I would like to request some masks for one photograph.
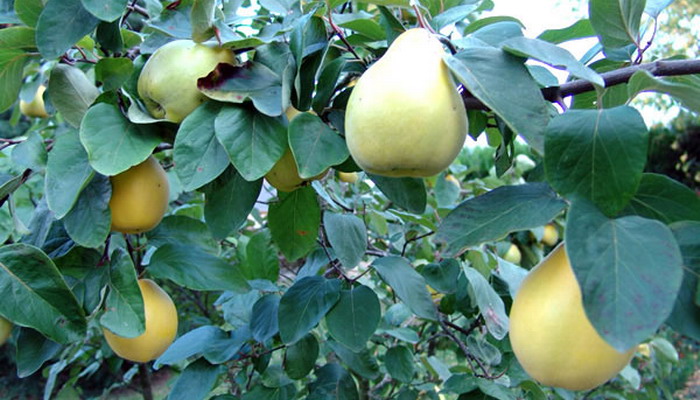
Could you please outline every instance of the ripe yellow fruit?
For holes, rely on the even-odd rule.
[[[148,279],[142,279],[137,282],[144,300],[145,318],[145,332],[140,336],[133,338],[125,338],[116,335],[104,328],[103,333],[110,348],[120,357],[135,362],[147,362],[158,358],[172,343],[177,333],[178,317],[176,308],[172,300],[167,293],[154,282]]]
[[[548,246],[552,246],[556,245],[559,239],[559,234],[555,226],[551,224],[549,224],[544,227],[544,231],[542,239],[542,243]]]
[[[109,205],[111,212],[112,224],[111,229],[118,232],[134,234],[149,231],[159,224],[168,208],[169,190],[169,184],[165,171],[155,158],[149,157],[146,161],[110,178],[112,186],[112,194]]]
[[[197,89],[197,80],[209,74],[220,63],[236,64],[235,56],[231,50],[215,46],[196,43],[190,40],[177,40],[168,43],[156,50],[146,63],[139,76],[137,89],[139,94],[150,114],[156,118],[163,118],[172,122],[179,123],[196,108],[208,98]]]
[[[4,344],[6,342],[10,335],[12,330],[12,323],[6,319],[0,316],[0,346]]]
[[[43,95],[46,89],[45,85],[40,85],[32,101],[26,102],[20,99],[20,112],[24,115],[28,117],[43,118],[48,118],[49,116],[45,108],[45,104],[43,99]]]
[[[505,260],[514,264],[520,264],[522,257],[521,251],[519,249],[515,244],[511,244],[508,250],[503,257]]]
[[[361,168],[370,173],[392,177],[425,177],[434,175],[445,169],[455,159],[462,147],[467,133],[467,120],[465,108],[447,67],[443,60],[444,51],[440,42],[426,30],[417,28],[404,32],[395,40],[381,59],[374,64],[360,77],[349,98],[346,110],[345,131],[348,148],[353,158]]]
[[[300,177],[296,163],[290,148],[287,148],[285,152],[281,158],[265,176],[265,179],[274,187],[278,190],[284,192],[291,192],[305,185],[309,182],[323,178],[327,171],[308,179],[304,179]]]
[[[448,174],[445,178],[445,180],[452,183],[456,186],[461,189],[461,184],[459,180],[453,175],[452,174]]]
[[[585,313],[580,288],[570,264],[563,243],[529,273],[523,282],[513,302],[510,314],[510,339],[513,350],[520,363],[529,375],[544,385],[560,387],[570,390],[586,390],[594,388],[604,383],[616,375],[629,362],[637,346],[624,353],[620,353],[602,339],[590,322]]]
[[[339,179],[343,182],[354,184],[359,178],[357,172],[343,172],[339,171],[338,174]]]

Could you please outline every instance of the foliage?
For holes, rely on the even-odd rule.
[[[179,372],[169,398],[307,399],[636,398],[667,397],[682,384],[672,371],[679,362],[678,349],[696,351],[700,333],[700,200],[695,192],[697,161],[678,155],[684,174],[670,174],[655,155],[657,147],[639,111],[628,104],[642,91],[664,93],[692,112],[699,113],[700,75],[661,77],[638,70],[627,83],[603,88],[604,73],[643,61],[650,30],[670,1],[589,0],[589,17],[568,28],[546,31],[537,39],[523,37],[523,25],[512,17],[483,17],[492,0],[407,1],[401,0],[333,1],[137,0],[6,0],[0,2],[0,110],[0,243],[0,315],[16,324],[11,339],[2,349],[1,381],[16,373],[21,384],[0,390],[0,398],[39,390],[26,382],[42,382],[44,396],[100,397],[148,379],[147,369],[117,358],[104,342],[102,327],[131,337],[143,331],[136,277],[156,279],[175,301],[181,320],[177,340],[150,367]],[[487,137],[490,147],[465,148],[445,172],[426,178],[391,178],[362,173],[357,183],[340,182],[335,173],[359,171],[345,144],[344,109],[356,81],[405,28],[420,26],[444,33],[453,53],[443,56],[468,105],[470,137]],[[507,311],[522,279],[552,248],[541,242],[546,224],[554,224],[566,244],[590,322],[606,341],[621,351],[646,343],[619,377],[587,394],[540,386],[520,366],[509,345]],[[198,88],[208,99],[178,125],[151,117],[138,95],[137,82],[147,58],[163,45],[178,38],[220,44],[237,55],[238,65],[222,64],[198,81]],[[108,179],[152,156],[166,167],[170,190],[168,214],[154,230],[132,235],[109,233]],[[303,179],[331,169],[325,177],[288,193],[274,191],[263,179],[289,146]],[[567,71],[570,80],[588,80],[593,88],[556,107],[544,98],[560,84],[542,64]],[[31,101],[41,84],[48,86],[44,99],[51,118],[28,118],[20,114],[19,100]],[[559,43],[594,36],[598,41],[582,60],[574,58]],[[502,259],[513,244],[523,253],[519,266]],[[292,106],[305,113],[290,123],[284,113]],[[658,31],[674,29],[659,23]]]

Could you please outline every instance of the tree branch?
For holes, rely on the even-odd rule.
[[[605,82],[606,87],[617,85],[623,83],[627,83],[633,74],[640,70],[644,70],[657,77],[666,76],[674,76],[696,74],[700,74],[700,59],[694,60],[664,60],[621,68],[616,70],[600,74]],[[558,99],[594,90],[594,85],[588,81],[582,80],[577,80],[565,83],[558,87],[551,87],[542,89],[543,96],[550,102],[556,102]],[[468,109],[490,110],[490,109],[466,90],[462,94],[465,106]]]

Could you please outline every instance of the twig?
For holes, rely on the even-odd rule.
[[[417,4],[412,4],[412,7],[416,15],[419,25],[423,28],[434,34],[436,33],[435,31],[425,19],[420,10]]]
[[[499,374],[494,376],[489,373],[485,366],[478,357],[474,356],[469,350],[466,344],[453,333],[449,330],[447,322],[441,318],[438,318],[438,322],[445,332],[450,339],[455,342],[462,351],[466,357],[475,376],[481,378],[489,379],[490,380],[494,380],[498,378],[504,374],[505,370]],[[482,371],[482,373],[477,373],[472,361],[476,363],[478,367],[478,369]]]
[[[153,396],[151,383],[151,379],[147,364],[143,363],[139,363],[138,365],[141,384],[141,390],[144,400],[153,400]]]
[[[332,18],[332,8],[331,8],[328,0],[326,1],[328,10],[327,18],[326,19],[334,33],[343,43],[346,47],[348,51],[352,53],[354,57],[362,63],[366,68],[366,64],[362,58],[357,54],[352,45],[348,42],[343,33],[340,27],[335,24]]]
[[[420,235],[414,237],[406,240],[402,248],[401,254],[402,258],[405,254],[407,247],[410,243],[421,239],[436,233],[432,230],[427,233]]]

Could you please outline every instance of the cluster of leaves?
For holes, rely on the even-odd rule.
[[[643,90],[669,94],[690,110],[700,111],[698,77],[658,78],[644,70],[636,71],[627,84],[604,88],[602,73],[641,61],[645,46],[642,20],[655,20],[669,1],[589,1],[590,18],[563,29],[547,31],[535,40],[523,37],[521,22],[509,17],[478,18],[494,5],[491,0],[426,1],[412,9],[408,1],[328,2],[261,1],[256,8],[238,1],[182,0],[164,6],[160,1],[16,0],[1,22],[12,25],[0,30],[0,110],[13,109],[9,125],[20,126],[17,99],[31,100],[38,86],[49,79],[46,100],[53,117],[13,131],[22,137],[1,143],[7,154],[1,188],[0,290],[11,294],[0,301],[0,314],[14,322],[17,375],[27,377],[49,362],[45,395],[51,396],[58,380],[64,391],[106,368],[100,361],[111,354],[101,341],[102,326],[127,337],[144,330],[143,308],[135,281],[140,273],[167,283],[177,298],[188,304],[180,337],[153,365],[183,369],[170,397],[187,399],[204,398],[217,388],[250,399],[398,398],[403,399],[452,397],[546,398],[545,390],[524,374],[508,344],[507,308],[527,270],[500,259],[512,239],[525,252],[524,266],[534,266],[546,250],[538,241],[544,225],[559,217],[590,321],[608,342],[622,351],[648,339],[663,324],[699,340],[700,201],[692,190],[664,176],[644,172],[648,149],[648,132],[640,113],[626,104]],[[461,86],[490,110],[469,110],[471,137],[487,136],[495,148],[495,167],[466,150],[447,172],[431,179],[367,177],[350,186],[329,177],[290,193],[269,193],[262,179],[290,145],[302,177],[312,177],[332,167],[340,171],[357,171],[343,140],[344,108],[354,80],[406,28],[421,21],[434,30],[452,32],[454,53],[444,59]],[[199,80],[200,90],[211,98],[178,125],[154,119],[141,107],[135,84],[147,56],[169,40],[217,40],[247,61]],[[110,235],[109,179],[154,153],[169,167],[172,208],[158,228],[142,236]],[[544,67],[524,63],[529,58],[593,83],[596,91],[575,96],[570,109],[560,114],[544,97],[541,88],[559,85]],[[594,35],[600,40],[580,61],[556,44]],[[309,113],[289,123],[283,114],[290,105]],[[527,150],[518,152],[517,134],[528,142]],[[255,202],[262,194],[270,197],[266,208]],[[558,389],[552,395],[571,399],[575,395]]]

